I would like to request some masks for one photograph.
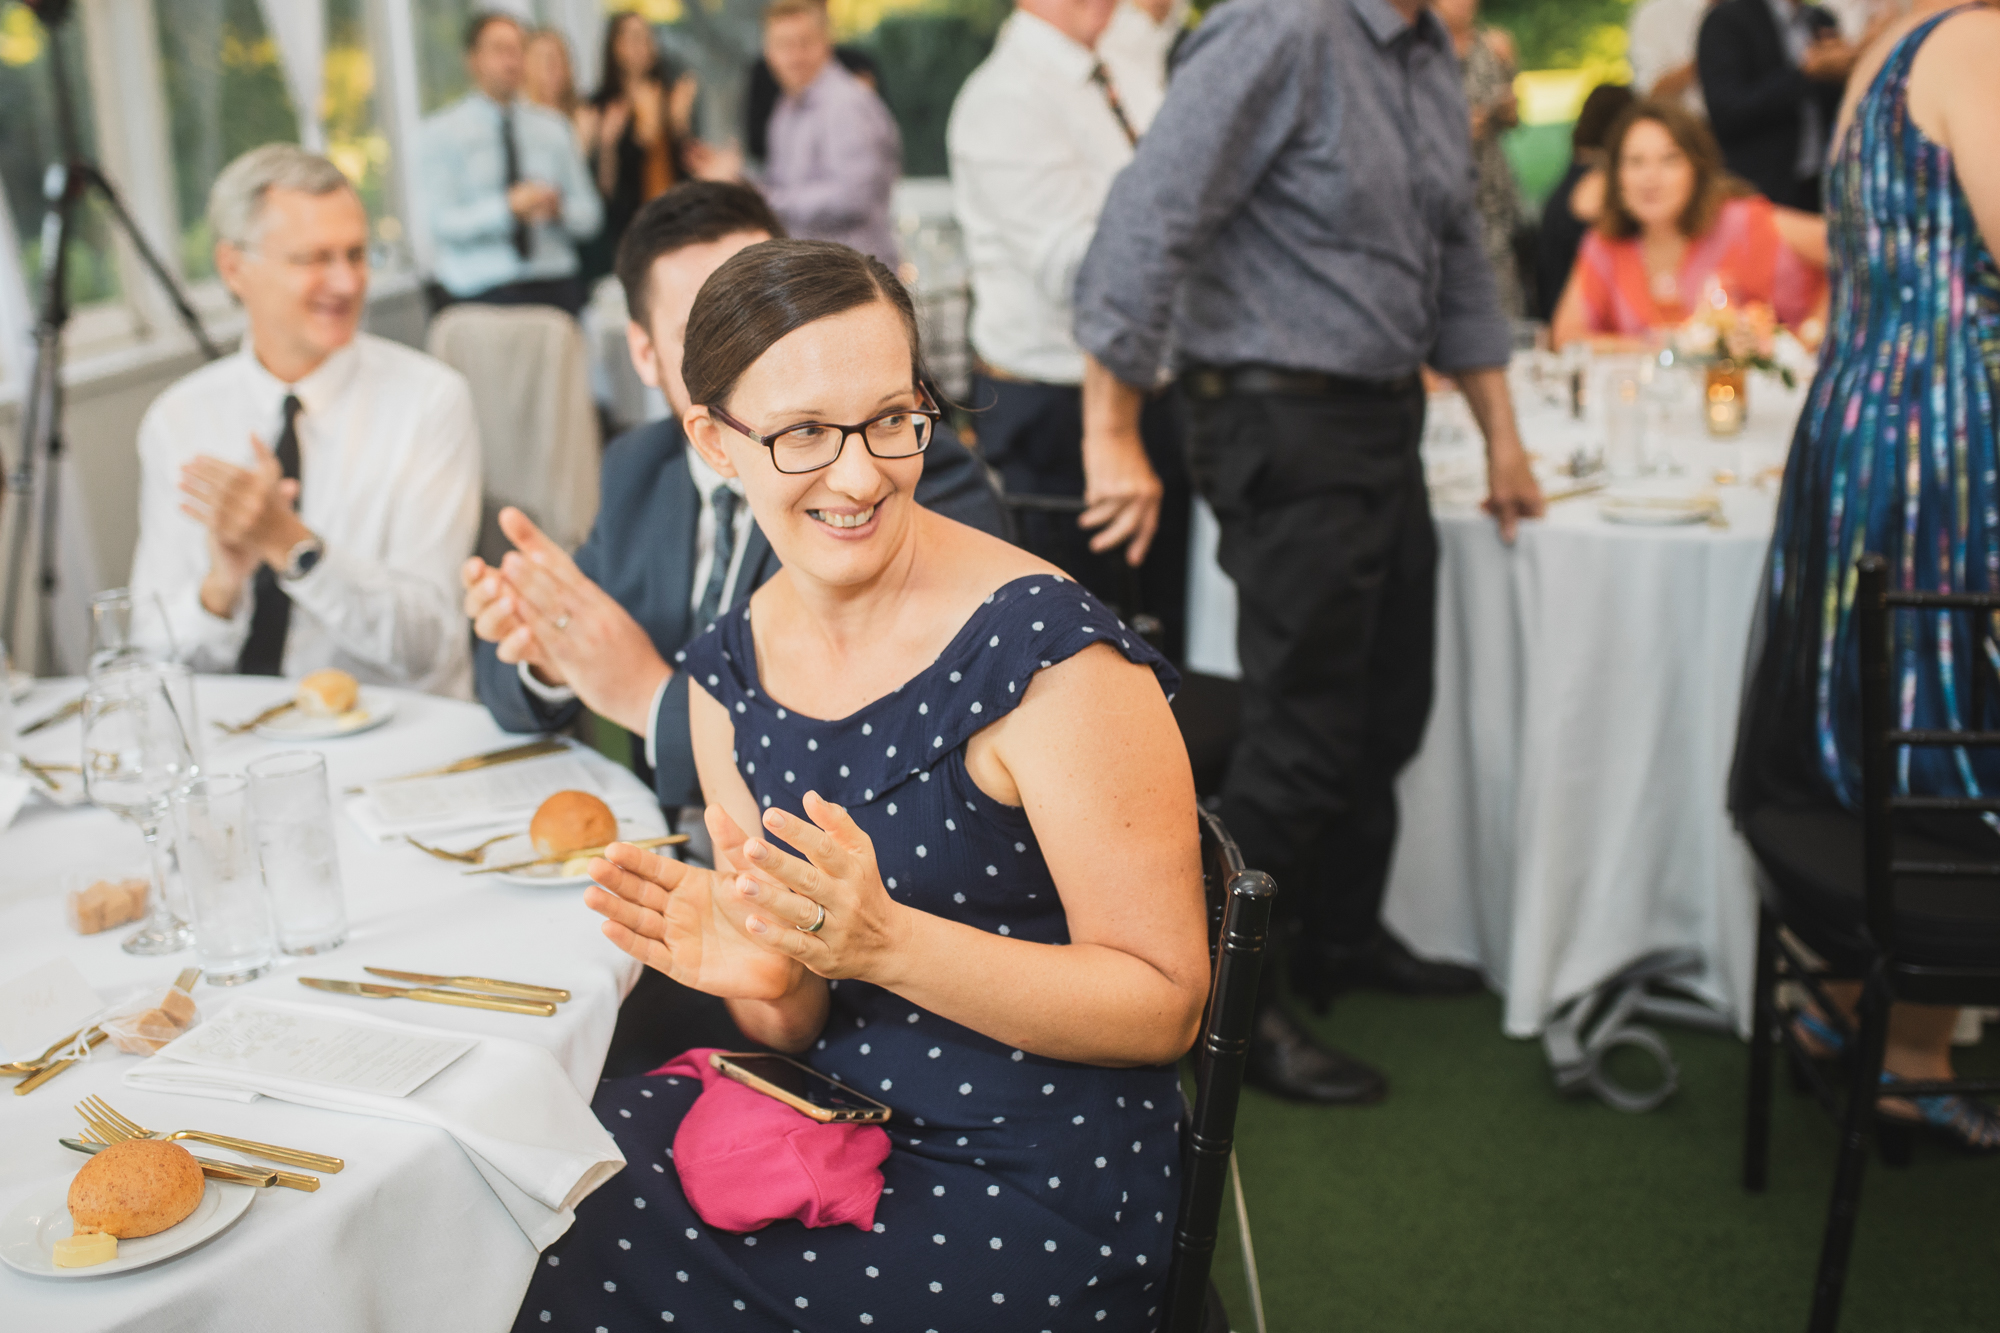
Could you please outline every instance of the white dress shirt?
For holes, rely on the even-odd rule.
[[[281,583],[292,601],[282,672],[291,679],[328,666],[348,671],[360,680],[470,698],[471,676],[465,620],[461,612],[459,568],[475,545],[480,512],[481,466],[476,422],[467,383],[456,371],[408,347],[363,333],[294,386],[272,377],[249,348],[203,367],[170,386],[153,402],[140,426],[140,527],[130,584],[136,594],[161,597],[180,657],[198,671],[232,672],[250,630],[255,582],[247,582],[230,616],[217,618],[200,603],[200,587],[210,567],[207,530],[181,510],[182,466],[203,454],[243,467],[253,464],[252,434],[276,450],[287,393],[297,394],[302,521],[325,544],[324,556],[305,577]]]
[[[970,342],[986,364],[1014,377],[1059,384],[1080,383],[1084,358],[1071,329],[1074,282],[1114,177],[1133,158],[1132,148],[1092,74],[1099,57],[1038,17],[1018,10],[1003,24],[992,52],[961,86],[946,130],[955,207],[969,256],[974,299]]]
[[[740,574],[752,520],[740,480],[717,473],[690,444],[682,453],[701,500],[695,535],[695,561],[691,577],[690,608],[697,611],[714,566],[717,529],[714,501],[715,492],[725,486],[739,498],[731,523],[733,543],[718,606],[730,607]],[[569,686],[551,686],[540,681],[525,662],[518,666],[519,678],[530,691],[549,703],[563,703],[576,696]],[[657,724],[661,700],[671,676],[671,669],[658,686],[647,711],[646,754],[648,765],[656,765]]]
[[[1634,10],[1629,25],[1627,57],[1633,71],[1633,91],[1642,98],[1649,96],[1654,85],[1668,73],[1695,60],[1699,31],[1713,0],[1646,0]],[[1681,97],[1683,105],[1698,116],[1706,113],[1697,79]]]
[[[1095,49],[1107,67],[1133,128],[1143,135],[1164,99],[1168,72],[1168,60],[1176,38],[1183,29],[1192,0],[1173,0],[1164,18],[1158,22],[1131,0],[1121,0]]]

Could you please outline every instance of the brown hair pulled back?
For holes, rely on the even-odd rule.
[[[923,380],[920,334],[911,298],[901,282],[878,260],[838,243],[776,238],[744,248],[719,267],[704,283],[689,313],[681,374],[693,404],[724,406],[742,376],[774,343],[808,324],[881,300],[897,313],[908,335],[913,383]]]
[[[1727,172],[1718,144],[1707,125],[1677,104],[1647,100],[1634,103],[1614,123],[1605,138],[1607,183],[1604,206],[1597,228],[1610,240],[1624,240],[1637,236],[1642,228],[1626,206],[1620,182],[1619,167],[1625,140],[1634,126],[1647,120],[1663,127],[1695,170],[1693,194],[1678,224],[1683,237],[1700,237],[1713,228],[1726,201],[1745,192],[1745,187]]]

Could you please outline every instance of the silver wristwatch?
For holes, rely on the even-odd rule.
[[[284,568],[279,571],[279,577],[285,581],[296,581],[305,577],[314,569],[324,555],[324,545],[318,537],[309,535],[297,543],[289,552]]]

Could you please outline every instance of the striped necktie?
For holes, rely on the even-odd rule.
[[[708,578],[696,611],[695,624],[697,628],[706,628],[725,609],[722,603],[730,566],[734,559],[736,539],[734,520],[741,499],[727,483],[715,487],[711,500],[714,523],[711,565]]]
[[[1123,108],[1122,102],[1110,78],[1106,66],[1100,60],[1094,66],[1088,78],[1101,89],[1108,106],[1130,146],[1136,148],[1139,136]]]

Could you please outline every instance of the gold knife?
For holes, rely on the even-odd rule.
[[[465,870],[461,874],[472,875],[512,872],[547,865],[559,865],[575,859],[602,856],[610,844],[586,848],[504,865]],[[682,844],[688,841],[689,834],[675,834],[650,839],[622,840],[639,849],[653,849],[661,846]]]
[[[260,1187],[276,1185],[314,1193],[320,1186],[319,1178],[306,1174],[221,1161],[197,1156],[195,1160],[208,1178]],[[63,1146],[75,1151],[93,1155],[104,1150],[108,1145],[80,1138],[63,1137],[59,1140]]]
[[[359,794],[370,786],[465,772],[565,751],[570,747],[560,738],[549,737],[522,745],[473,756],[439,767],[376,780],[369,783],[345,788],[345,794]]]
[[[297,698],[291,698],[267,708],[242,723],[230,723],[217,720],[211,724],[231,735],[239,735],[252,731],[259,726],[298,707]]]
[[[300,977],[301,984],[324,991],[376,999],[399,998],[537,1016],[552,1016],[557,1011],[554,1003],[440,989],[396,987],[340,980]]]
[[[84,705],[84,698],[80,696],[65,704],[50,714],[20,729],[18,734],[22,736],[32,735],[61,723],[80,713]]]
[[[76,1062],[73,1058],[56,1061],[31,1074],[20,1082],[13,1090],[16,1096],[25,1095],[37,1089]],[[106,1039],[106,1035],[101,1028],[93,1028],[87,1042],[87,1048],[93,1048]]]
[[[376,976],[428,986],[440,986],[558,1003],[567,1002],[572,996],[567,990],[472,976],[443,976],[365,966],[364,971]]]

